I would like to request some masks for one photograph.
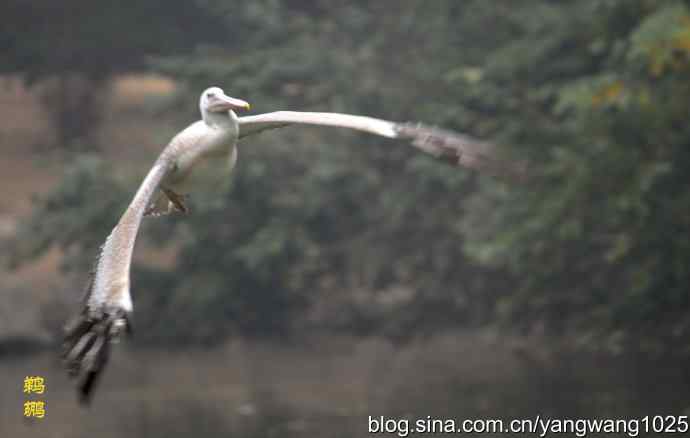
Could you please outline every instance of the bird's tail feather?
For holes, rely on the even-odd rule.
[[[131,334],[131,325],[127,313],[122,309],[115,309],[111,311],[100,311],[96,312],[89,310],[87,306],[78,316],[74,318],[65,326],[62,350],[62,356],[70,377],[78,379],[79,401],[85,404],[89,402],[95,384],[108,361],[111,342],[116,341],[124,330]]]

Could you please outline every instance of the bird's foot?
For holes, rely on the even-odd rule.
[[[168,189],[161,189],[162,195],[149,205],[149,206],[144,212],[144,217],[158,217],[165,216],[177,213],[187,214],[191,211],[187,204],[188,195],[180,195]]]
[[[171,190],[163,188],[162,190],[176,211],[186,214],[190,214],[190,208],[187,206],[186,201],[188,197],[187,195],[181,195]]]

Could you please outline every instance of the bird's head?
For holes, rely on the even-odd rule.
[[[210,87],[203,92],[200,97],[200,109],[203,117],[206,121],[208,115],[219,114],[226,114],[229,112],[234,112],[236,110],[247,110],[250,108],[250,104],[245,101],[227,96],[221,88],[217,87]]]

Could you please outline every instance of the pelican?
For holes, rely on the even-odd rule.
[[[263,131],[293,125],[317,125],[353,129],[393,139],[407,140],[416,148],[454,165],[471,168],[519,179],[525,176],[523,165],[508,165],[494,158],[494,146],[465,135],[420,124],[398,123],[370,117],[337,113],[280,111],[256,115],[239,117],[235,111],[249,110],[250,105],[245,101],[227,96],[220,87],[210,87],[200,95],[199,105],[202,118],[174,136],[155,162],[136,192],[133,199],[103,244],[86,288],[81,311],[65,327],[62,355],[69,374],[77,380],[80,402],[89,402],[94,385],[108,361],[110,344],[116,342],[125,333],[131,333],[131,317],[133,306],[130,290],[130,268],[135,242],[143,217],[189,211],[185,201],[194,175],[200,173],[199,164],[222,161],[230,170],[236,165],[238,141]]]

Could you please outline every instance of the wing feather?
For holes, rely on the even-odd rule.
[[[239,139],[268,130],[280,128],[296,124],[337,127],[358,130],[389,138],[407,139],[415,147],[442,160],[458,166],[470,168],[518,181],[525,181],[527,172],[525,163],[509,163],[498,158],[497,147],[487,142],[481,141],[470,136],[447,130],[414,123],[398,123],[370,117],[337,113],[279,111],[259,115],[239,117]]]
[[[170,167],[165,150],[147,175],[127,209],[104,243],[102,247],[85,294],[85,305],[80,313],[66,325],[63,343],[63,358],[70,375],[77,378],[81,403],[85,403],[89,401],[93,388],[108,360],[110,343],[118,338],[122,331],[131,332],[131,318],[132,304],[129,287],[129,273],[134,246],[143,215],[153,196]]]
[[[131,300],[129,296],[129,273],[134,246],[143,215],[152,198],[169,167],[164,160],[158,160],[151,169],[139,188],[130,204],[106,240],[102,248],[96,267],[92,289],[86,305],[91,308],[100,308],[106,305],[121,307],[128,311],[132,310]]]
[[[302,124],[337,127],[359,130],[386,137],[395,138],[394,123],[379,119],[363,116],[338,113],[316,112],[279,111],[275,112],[251,116],[239,117],[239,139],[267,130],[288,126],[292,124]]]

